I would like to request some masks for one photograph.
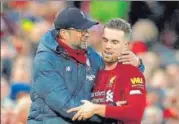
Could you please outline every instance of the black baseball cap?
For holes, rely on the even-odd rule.
[[[94,21],[89,20],[85,14],[79,9],[74,7],[68,7],[66,8],[59,13],[56,18],[54,24],[55,29],[59,30],[62,29],[66,29],[71,28],[84,30],[88,29],[94,25],[96,25],[99,23]]]

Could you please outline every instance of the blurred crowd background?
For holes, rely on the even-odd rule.
[[[67,6],[74,6],[79,8],[85,12],[91,19],[99,21],[102,24],[108,21],[109,19],[119,17],[127,20],[131,23],[133,30],[131,44],[130,46],[132,51],[141,57],[146,68],[144,74],[146,78],[147,86],[147,104],[142,123],[145,124],[179,124],[179,37],[179,2],[175,2],[167,1],[163,2],[151,1],[140,2],[98,1],[87,1],[83,2],[75,1],[47,1],[39,0],[37,1],[23,1],[1,2],[1,30],[0,34],[1,40],[1,124],[26,124],[26,120],[28,115],[29,107],[31,103],[29,94],[32,75],[32,65],[34,56],[39,43],[39,40],[43,34],[53,27],[53,22],[57,13]],[[92,35],[89,40],[89,44],[100,53],[100,47],[101,43],[100,40],[102,33],[102,25],[99,25],[92,28],[90,32]]]

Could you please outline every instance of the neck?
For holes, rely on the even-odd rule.
[[[109,63],[105,62],[105,66],[104,70],[110,70],[114,69],[117,65],[117,62],[113,63]]]

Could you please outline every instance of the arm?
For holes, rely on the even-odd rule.
[[[130,74],[125,75],[123,81],[126,85],[127,84],[125,88],[125,98],[127,102],[127,105],[121,106],[101,106],[101,109],[106,109],[105,110],[105,114],[104,111],[100,110],[96,111],[96,114],[100,114],[101,112],[101,116],[108,117],[106,118],[111,118],[125,121],[126,120],[141,120],[141,118],[142,118],[146,103],[146,96],[145,81],[144,77],[136,68],[132,68],[130,71]],[[100,107],[98,105],[96,108],[100,109]],[[129,116],[130,115],[132,116]]]
[[[125,121],[126,120],[140,120],[142,117],[144,111],[145,105],[145,97],[141,95],[133,95],[128,98],[128,105],[120,106],[106,106],[105,109],[105,114],[104,116],[108,118],[111,118]],[[123,114],[120,114],[121,113]],[[130,115],[132,116],[129,116]]]
[[[76,119],[80,120],[84,119],[84,120],[93,116],[94,115],[98,115],[102,117],[115,119],[124,121],[127,120],[140,120],[142,117],[144,111],[145,105],[145,97],[141,96],[133,95],[135,96],[130,97],[128,101],[129,102],[128,105],[120,106],[111,106],[99,104],[95,104],[88,101],[85,101],[84,104],[79,107],[69,110],[69,112],[76,111],[80,112],[76,114],[73,118],[73,120],[77,120]],[[128,116],[131,115],[133,116]],[[136,102],[137,101],[139,102]]]
[[[125,77],[124,78],[122,82],[124,82],[124,84],[127,84],[127,87],[125,87],[125,92],[124,90],[125,96],[125,98],[127,102],[127,105],[121,106],[110,106],[106,105],[94,104],[88,101],[84,101],[84,105],[82,105],[79,107],[69,110],[69,112],[76,111],[78,111],[76,115],[73,118],[73,120],[79,119],[77,120],[88,118],[95,114],[103,117],[115,119],[124,121],[129,120],[141,120],[144,110],[146,102],[146,99],[145,82],[144,78],[137,68],[133,69],[135,70],[130,70],[131,73],[134,73],[134,75],[132,74],[131,76]],[[128,116],[131,115],[133,116]]]
[[[53,110],[65,117],[72,118],[72,117],[74,113],[68,114],[66,112],[68,109],[73,107],[78,106],[81,104],[80,101],[80,99],[69,92],[67,88],[64,80],[62,76],[55,70],[53,65],[51,63],[43,61],[35,61],[34,65],[35,67],[34,76],[34,80],[32,86],[32,87],[39,96],[39,97],[43,99],[46,104]]]
[[[93,115],[98,115],[102,117],[115,119],[124,121],[127,120],[140,120],[142,118],[145,106],[145,96],[141,94],[140,95],[135,94],[137,95],[132,95],[127,97],[128,104],[123,106],[111,106],[98,104],[94,104],[89,102],[90,103],[85,103],[82,109],[85,109],[85,106],[89,108],[91,109],[88,111],[84,111],[84,113],[81,117],[88,118]],[[73,117],[73,120],[80,119],[80,116],[78,115],[77,115]],[[139,102],[136,102],[137,101]]]
[[[124,64],[130,64],[138,68],[139,68],[140,71],[143,72],[145,71],[145,67],[142,61],[142,59],[135,55],[133,52],[129,51],[124,51],[120,57],[118,58],[119,60],[118,61],[123,63]]]

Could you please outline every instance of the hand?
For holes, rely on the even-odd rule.
[[[67,111],[67,113],[76,112],[74,111],[78,112],[73,116],[72,120],[74,121],[77,120],[81,121],[79,120],[85,120],[93,116],[94,114],[94,110],[95,104],[93,104],[93,103],[86,100],[82,100],[82,104],[83,102],[84,104],[78,107],[73,108]]]
[[[120,57],[118,57],[118,62],[121,62],[123,64],[130,64],[136,67],[138,67],[140,65],[140,61],[139,57],[135,55],[132,51],[124,51]]]

